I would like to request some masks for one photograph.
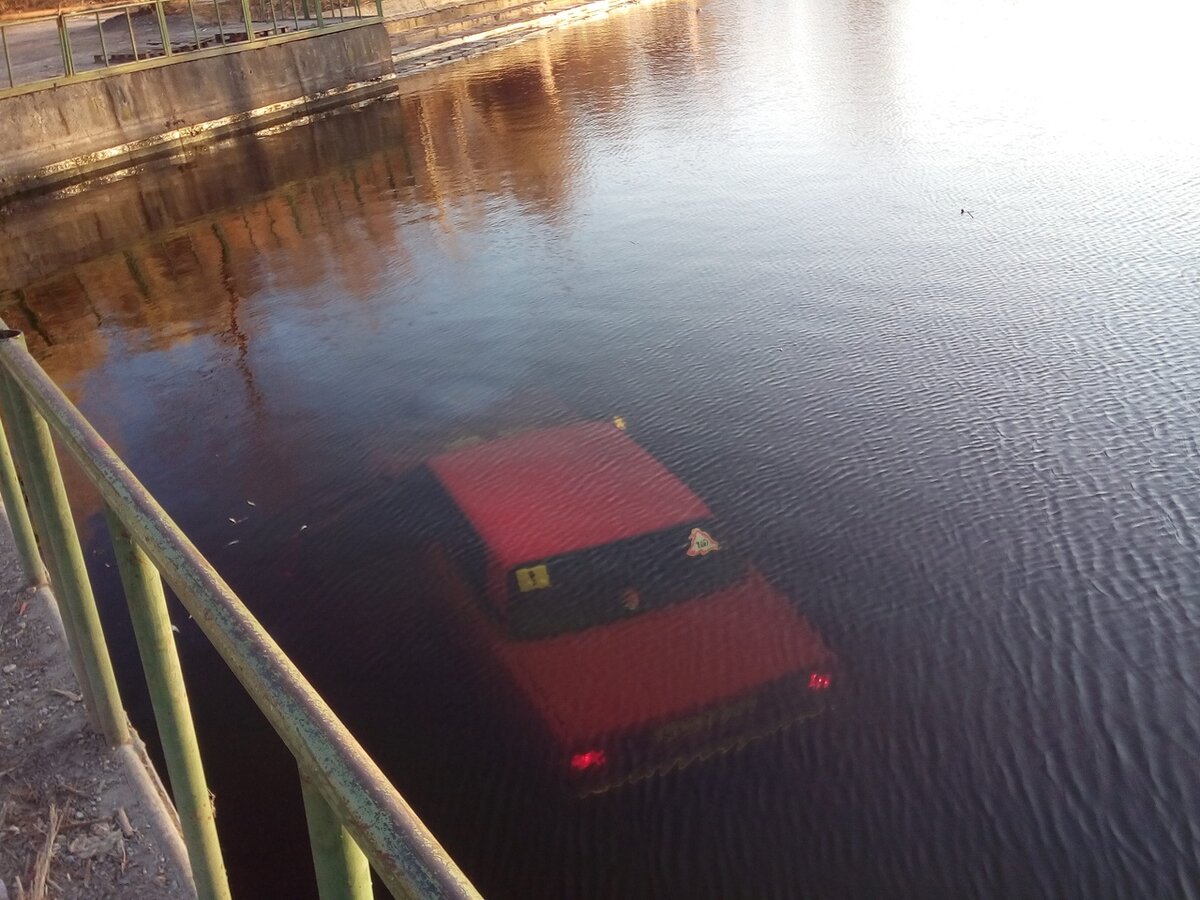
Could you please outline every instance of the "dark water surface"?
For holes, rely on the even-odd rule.
[[[1200,374],[1200,133],[1194,113],[1194,5],[706,0],[702,9],[668,0],[422,75],[397,98],[268,135],[226,143],[189,160],[9,210],[0,219],[0,305],[48,367],[331,701],[487,896],[516,898],[1200,897],[1200,503],[1197,492]],[[467,435],[612,415],[715,509],[732,541],[810,618],[841,658],[841,696],[823,719],[673,775],[580,801],[555,795],[535,774],[553,762],[476,690],[482,676],[437,606],[423,551],[444,513],[419,475],[428,455]],[[235,883],[251,897],[309,897],[309,868],[292,765],[182,611],[176,619]],[[131,705],[139,675],[95,502],[77,504]]]

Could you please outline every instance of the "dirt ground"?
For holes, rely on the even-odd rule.
[[[18,588],[22,581],[7,521],[0,510],[0,900],[104,900],[172,900],[192,896],[174,863],[162,852],[147,802],[132,784],[122,760],[91,730],[46,593]]]

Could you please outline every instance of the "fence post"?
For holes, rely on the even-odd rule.
[[[15,87],[15,82],[12,69],[11,58],[9,52],[7,37],[6,25],[0,24],[0,46],[2,46],[5,58],[7,76],[10,87]]]
[[[75,73],[73,60],[67,24],[66,15],[61,13],[57,17],[57,24],[60,40],[60,46],[65,76],[69,76]]]
[[[365,856],[342,825],[322,796],[301,771],[300,780],[320,900],[371,900],[373,894],[369,864]]]
[[[73,659],[83,665],[76,673],[90,701],[89,711],[94,723],[110,745],[116,746],[129,741],[128,723],[121,701],[99,617],[49,429],[44,419],[34,411],[18,385],[6,373],[0,399],[8,428],[19,448],[18,459],[22,466],[22,474],[29,488],[38,531],[49,549],[51,581],[55,597],[60,606],[69,643],[74,643]],[[24,337],[20,331],[0,330],[0,341],[15,342],[25,351]]]
[[[189,857],[198,900],[230,900],[230,892],[215,825],[215,816],[202,766],[199,748],[159,573],[142,549],[135,544],[128,531],[106,504],[105,514],[148,686],[173,795]]]
[[[100,19],[99,12],[96,12],[95,18],[101,49],[101,53],[105,67],[111,66],[111,60],[108,52],[106,40],[104,33],[103,24]]]
[[[65,635],[72,666],[80,686],[89,720],[95,730],[101,730],[94,690],[85,664],[79,636],[80,628],[71,608],[55,597]],[[18,472],[30,472],[24,437],[19,431],[14,411],[12,395],[20,390],[4,373],[0,371],[0,408],[5,421],[11,449]],[[48,535],[45,512],[46,503],[39,494],[37,485],[27,481],[28,508],[36,534]],[[60,579],[52,546],[44,539],[41,550],[52,588]]]
[[[129,9],[128,5],[124,9],[127,24],[127,28],[131,43],[131,51],[135,61],[140,59],[137,48],[136,38]]]
[[[195,50],[201,49],[201,42],[195,17],[194,12],[193,0],[187,0],[189,15],[193,31],[194,41],[194,46],[191,48]]]
[[[172,52],[169,29],[167,24],[164,7],[163,0],[156,0],[155,5],[156,16],[160,32],[162,43],[164,56],[168,57],[172,56]]]
[[[250,41],[254,39],[254,32],[253,23],[249,0],[241,0],[241,8],[246,31],[246,40]]]
[[[22,567],[29,585],[38,586],[48,584],[46,568],[40,553],[14,463],[8,439],[0,425],[0,492],[22,563]]]
[[[226,45],[228,42],[225,35],[220,9],[219,0],[213,0],[215,15],[219,34],[220,42],[222,46]]]

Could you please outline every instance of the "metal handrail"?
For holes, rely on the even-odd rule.
[[[347,19],[355,20],[352,24],[366,24],[383,18],[382,0],[375,0],[373,13],[364,16],[359,0],[330,0],[330,15],[325,16],[322,7],[326,0],[303,0],[304,16],[297,13],[293,0],[293,16],[287,16],[281,0],[255,0],[265,18],[257,22],[253,17],[250,0],[227,0],[238,12],[227,21],[222,17],[221,0],[187,0],[188,21],[183,23],[182,41],[173,41],[165,5],[170,0],[142,0],[138,2],[126,2],[8,21],[0,21],[0,56],[4,57],[0,71],[0,97],[7,92],[45,83],[65,83],[86,75],[114,73],[144,67],[149,59],[159,66],[167,58],[173,61],[206,48],[196,18],[195,2],[211,3],[216,15],[216,32],[210,40],[222,46],[236,42],[240,48],[283,35],[287,32],[319,31],[348,25]],[[8,35],[11,30],[51,23],[55,24],[58,63],[61,73],[22,81],[16,69]],[[72,47],[72,24],[81,20],[92,20],[100,48],[89,68],[79,68]],[[103,17],[118,17],[125,16],[130,52],[113,58],[105,36]],[[157,42],[144,43],[140,49],[130,13],[144,9],[153,9]],[[43,50],[49,58],[54,58],[48,40]],[[310,1],[315,8],[315,16],[308,15]],[[346,15],[345,5],[350,5],[353,15]],[[281,16],[276,13],[276,2],[280,3]]]
[[[0,485],[29,582],[45,583],[47,571],[63,614],[69,644],[91,716],[112,745],[128,741],[128,730],[50,435],[75,459],[103,498],[170,776],[200,900],[228,900],[229,891],[162,589],[166,581],[297,760],[321,899],[366,900],[372,895],[368,863],[396,897],[411,898],[479,898],[479,894],[343,724],[226,583],[29,353],[20,331],[2,330],[0,334],[0,412],[8,439],[0,432]],[[29,535],[37,532],[45,561]]]
[[[33,24],[56,21],[61,18],[78,18],[122,12],[127,9],[135,9],[152,6],[162,6],[171,0],[131,0],[126,2],[84,7],[57,13],[25,17],[8,21],[0,21],[0,25],[7,27],[20,27]],[[375,16],[364,16],[364,18],[372,18]]]

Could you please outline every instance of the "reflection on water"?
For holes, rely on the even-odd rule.
[[[133,177],[0,212],[0,310],[312,678],[489,897],[1191,897],[1200,878],[1195,747],[1200,729],[1200,572],[1196,483],[1200,265],[1200,142],[1189,110],[1195,9],[1165,0],[1120,15],[1080,3],[707,2],[701,7],[668,0],[414,78],[400,97],[150,167]],[[427,464],[467,440],[614,417],[721,521],[719,535],[838,652],[840,692],[826,716],[669,775],[580,800],[555,788],[546,754],[490,687],[485,661],[443,608],[450,577],[429,552],[455,517]],[[287,759],[184,614],[176,617],[231,866],[249,896],[306,896],[299,800]],[[96,506],[77,507],[130,694],[138,676]]]

